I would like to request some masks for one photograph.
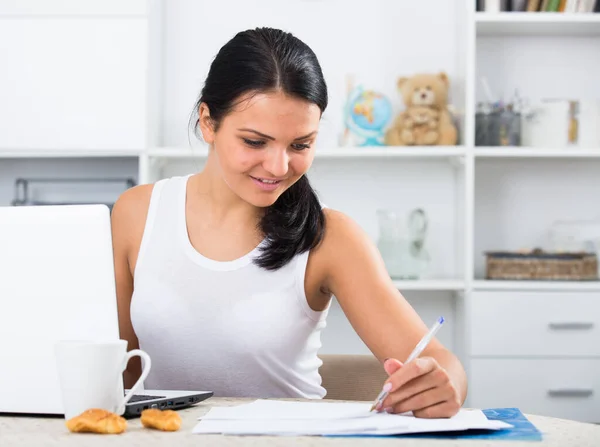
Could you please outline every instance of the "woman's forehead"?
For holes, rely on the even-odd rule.
[[[270,92],[266,93],[258,93],[241,98],[228,117],[231,125],[254,129],[267,134],[267,129],[271,127],[281,133],[281,126],[291,126],[295,132],[307,134],[318,129],[321,113],[319,107],[314,103],[279,92]]]

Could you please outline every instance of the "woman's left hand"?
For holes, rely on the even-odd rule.
[[[402,413],[412,411],[415,417],[428,418],[446,418],[456,415],[461,407],[461,401],[459,393],[446,370],[432,357],[420,357],[405,365],[395,359],[387,359],[383,365],[389,376],[384,385],[390,387],[388,395],[376,411],[386,411],[392,413]]]

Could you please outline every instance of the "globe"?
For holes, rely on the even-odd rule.
[[[372,90],[366,90],[361,87],[357,87],[351,94],[347,103],[346,116],[347,125],[351,131],[364,139],[359,145],[362,146],[383,146],[384,129],[392,117],[392,107],[390,101],[382,94]]]

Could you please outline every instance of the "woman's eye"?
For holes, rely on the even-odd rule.
[[[255,147],[262,147],[265,143],[264,141],[260,140],[253,140],[244,138],[243,140],[248,146]]]
[[[299,144],[301,143],[295,143],[297,144],[292,144],[292,148],[296,150],[304,150],[310,148],[310,145],[305,143]]]

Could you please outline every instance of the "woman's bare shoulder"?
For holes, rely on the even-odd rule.
[[[354,253],[357,249],[368,250],[371,241],[365,231],[348,215],[340,211],[329,208],[323,209],[325,217],[325,232],[324,237],[319,245],[314,251],[314,257],[318,258],[322,261],[323,266],[330,265],[332,261],[338,261],[344,257],[339,254],[343,252],[350,253]]]
[[[328,208],[323,209],[325,216],[325,229],[324,246],[336,249],[340,244],[344,244],[351,241],[354,242],[362,242],[366,236],[366,234],[360,226],[349,216],[341,211]]]
[[[127,251],[138,246],[141,242],[154,184],[143,184],[128,189],[119,196],[114,205],[111,214],[111,222],[113,234],[113,241],[116,249],[118,247]]]

